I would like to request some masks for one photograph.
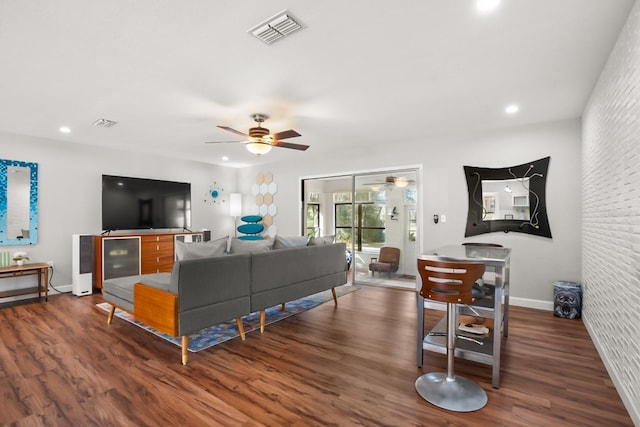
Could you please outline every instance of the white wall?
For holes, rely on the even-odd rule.
[[[640,425],[640,331],[638,327],[640,306],[640,6],[637,1],[601,75],[583,115],[583,236],[584,320],[607,368],[636,425]]]
[[[32,260],[55,261],[56,267],[53,284],[63,286],[71,283],[71,235],[75,233],[100,233],[101,199],[100,181],[102,173],[192,182],[193,229],[210,228],[214,237],[233,233],[233,219],[228,217],[228,206],[205,204],[204,198],[213,180],[222,183],[226,193],[238,191],[243,193],[243,214],[254,213],[254,196],[250,193],[257,172],[273,172],[278,188],[273,200],[279,210],[274,219],[279,234],[286,235],[300,234],[300,178],[369,170],[398,169],[423,165],[421,181],[422,213],[418,243],[421,250],[448,244],[458,244],[465,240],[464,231],[467,212],[467,191],[462,165],[497,167],[516,165],[551,155],[547,191],[547,204],[553,240],[516,233],[496,233],[476,237],[472,240],[491,240],[513,248],[512,273],[512,294],[514,303],[550,308],[553,280],[580,281],[580,123],[576,119],[533,126],[468,135],[450,136],[394,145],[393,156],[389,154],[387,146],[345,149],[343,153],[311,157],[312,149],[299,153],[301,161],[279,165],[267,164],[259,168],[238,170],[195,162],[189,162],[0,133],[0,145],[4,158],[39,163],[39,244],[29,247],[6,247],[11,251],[23,249],[28,251]],[[445,214],[448,222],[435,225],[432,220],[433,213]],[[0,281],[0,290],[8,281]]]
[[[39,194],[38,205],[39,215],[38,244],[29,246],[3,246],[0,250],[26,250],[32,262],[54,261],[55,269],[52,284],[57,288],[66,291],[71,283],[71,234],[101,234],[101,174],[109,174],[187,182],[191,182],[192,200],[192,230],[211,229],[213,238],[233,233],[233,219],[228,214],[228,205],[204,203],[206,193],[214,181],[223,184],[226,196],[235,190],[237,170],[219,166],[99,148],[50,140],[0,133],[0,148],[3,158],[38,163],[39,171]],[[0,290],[31,285],[28,277],[20,280],[6,279],[0,281]]]
[[[552,283],[558,280],[581,281],[580,263],[581,215],[580,121],[575,119],[532,126],[465,135],[452,136],[395,144],[390,152],[388,146],[351,148],[339,153],[332,152],[319,159],[317,154],[311,159],[312,148],[300,153],[300,161],[283,164],[266,164],[259,168],[248,168],[239,171],[240,191],[248,193],[257,173],[267,170],[274,172],[274,180],[278,185],[278,214],[275,218],[279,233],[285,235],[300,234],[300,178],[369,170],[394,169],[423,165],[420,194],[423,209],[419,233],[419,249],[428,249],[450,244],[459,244],[464,241],[468,197],[463,165],[494,167],[514,166],[548,156],[551,157],[547,182],[547,207],[553,239],[545,238],[518,233],[495,233],[478,236],[470,240],[497,242],[513,248],[511,276],[512,303],[550,309],[553,296]],[[446,214],[447,223],[433,224],[433,213]]]

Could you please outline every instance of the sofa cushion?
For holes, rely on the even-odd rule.
[[[180,241],[175,241],[175,250],[177,259],[182,260],[224,256],[227,252],[228,235],[222,238],[207,242],[194,242],[188,243]]]
[[[263,252],[271,250],[274,244],[274,239],[254,240],[242,240],[235,237],[231,239],[230,254],[246,253]]]
[[[302,247],[307,246],[309,240],[309,236],[293,236],[289,237],[277,236],[276,235],[274,244],[272,249],[280,249],[287,248]]]
[[[146,285],[151,286],[164,291],[169,291],[171,279],[170,273],[157,273],[153,274],[148,274],[108,279],[103,282],[103,297],[106,301],[111,302],[124,309],[130,311],[133,309],[134,296],[133,289],[135,283],[142,283]]]
[[[313,246],[324,245],[333,244],[335,239],[335,235],[329,235],[331,236],[316,237],[312,237],[309,239],[308,246]]]
[[[251,267],[251,310],[256,311],[341,285],[347,282],[345,256],[346,244],[340,243],[331,245],[317,245],[298,248],[285,248],[281,250],[252,254]]]

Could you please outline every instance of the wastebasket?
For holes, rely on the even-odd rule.
[[[581,317],[582,293],[581,285],[577,283],[566,281],[557,281],[553,283],[554,291],[554,315],[563,318],[575,319]]]

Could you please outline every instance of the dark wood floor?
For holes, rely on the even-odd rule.
[[[509,339],[504,340],[501,388],[492,389],[490,367],[456,359],[456,372],[479,383],[488,392],[489,404],[476,413],[452,413],[437,408],[422,400],[414,389],[414,380],[424,372],[416,366],[416,305],[414,292],[384,288],[365,287],[340,298],[338,309],[330,303],[268,326],[264,335],[249,333],[245,342],[237,339],[191,355],[188,366],[181,366],[179,348],[117,318],[108,327],[105,312],[95,307],[101,296],[76,297],[69,295],[52,296],[47,303],[32,302],[0,306],[0,424],[20,426],[54,425],[65,426],[213,426],[256,425],[285,426],[334,425],[397,426],[627,426],[633,425],[581,321],[555,318],[548,312],[512,307]],[[446,370],[445,356],[426,352],[425,372]],[[443,313],[427,311],[428,324],[434,323]]]

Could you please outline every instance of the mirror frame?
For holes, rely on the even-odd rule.
[[[4,246],[9,245],[32,245],[37,243],[38,239],[38,165],[37,163],[0,159],[0,245]],[[7,171],[9,166],[26,167],[30,168],[29,213],[29,229],[30,231],[28,239],[9,239],[7,235],[7,188],[8,178]]]
[[[520,165],[500,169],[464,166],[464,170],[468,189],[468,212],[465,237],[500,231],[505,232],[520,232],[550,238],[552,237],[546,210],[546,179],[550,156],[538,160]],[[504,219],[498,220],[483,220],[485,215],[483,203],[483,197],[482,180],[508,180],[529,178],[529,220]]]

